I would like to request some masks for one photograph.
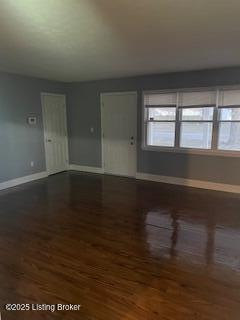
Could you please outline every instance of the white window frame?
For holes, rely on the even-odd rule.
[[[219,150],[218,147],[219,120],[219,107],[218,109],[219,101],[219,96],[220,90],[240,90],[240,84],[235,86],[228,86],[188,88],[175,89],[157,90],[147,90],[142,91],[142,146],[141,144],[143,150],[152,151],[180,153],[198,155],[218,156],[229,157],[240,157],[240,151],[224,150]],[[181,124],[180,117],[181,108],[179,103],[179,99],[180,93],[185,92],[196,92],[199,91],[216,91],[216,103],[214,106],[213,120],[212,147],[211,149],[190,148],[186,148],[180,147],[180,128]],[[175,93],[177,94],[176,112],[175,137],[175,143],[174,147],[160,146],[153,146],[147,145],[147,114],[144,102],[144,96],[147,94],[158,94]]]

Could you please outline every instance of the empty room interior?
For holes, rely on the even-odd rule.
[[[236,0],[134,0],[0,0],[0,320],[229,320],[240,320],[240,40],[240,2]]]

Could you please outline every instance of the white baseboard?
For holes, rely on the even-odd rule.
[[[69,166],[69,170],[81,171],[84,172],[95,173],[102,174],[104,173],[103,168],[97,167],[93,167],[85,166],[70,164]]]
[[[197,188],[219,191],[234,193],[240,193],[240,186],[238,185],[233,185],[220,183],[216,183],[207,181],[196,180],[167,176],[156,175],[138,172],[136,175],[136,178],[141,180],[145,180],[159,182],[163,183],[179,185]]]
[[[168,176],[157,175],[145,173],[137,172],[136,179],[152,181],[164,183],[171,184],[186,186],[190,187],[206,189],[211,190],[220,191],[240,194],[240,186],[220,183],[216,183],[207,181],[188,179]],[[0,190],[2,190],[16,186],[22,184],[47,177],[48,175],[46,171],[10,180],[0,183]],[[70,165],[69,168],[71,170],[86,172],[102,174],[104,173],[103,169],[99,167],[94,167],[75,165]]]
[[[207,181],[198,180],[167,176],[157,175],[145,173],[137,172],[136,175],[136,179],[152,181],[170,184],[186,186],[191,187],[204,189],[211,190],[227,192],[232,193],[236,193],[240,194],[240,186],[238,185],[234,185],[228,184],[218,183]],[[103,168],[97,167],[82,166],[78,165],[71,164],[69,167],[69,170],[73,170],[77,171],[93,173],[103,174],[104,172]]]
[[[34,174],[10,180],[0,183],[0,190],[2,190],[16,186],[22,184],[32,181],[44,178],[48,176],[47,172],[43,171],[45,172],[41,172]]]

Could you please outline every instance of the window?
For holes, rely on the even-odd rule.
[[[147,145],[152,146],[174,147],[175,143],[175,133],[176,111],[176,93],[169,94],[158,94],[146,95],[144,100],[145,102],[146,119],[147,141]]]
[[[210,89],[204,90],[182,90],[159,92],[144,93],[144,136],[143,147],[153,149],[162,149],[172,151],[177,151],[200,150],[197,152],[210,152],[231,154],[235,153],[240,156],[240,145],[240,89]]]
[[[181,97],[180,108],[180,147],[187,148],[207,149],[211,149],[212,143],[213,122],[213,118],[215,103],[215,92],[208,91],[210,92],[190,92],[182,93]]]
[[[225,90],[220,93],[220,98],[221,100],[219,108],[219,130],[218,145],[218,149],[223,150],[227,150],[240,151],[240,90],[228,90],[230,91]]]

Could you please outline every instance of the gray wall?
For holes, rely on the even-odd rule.
[[[0,183],[12,179],[39,172],[46,170],[45,165],[42,114],[40,96],[40,92],[65,93],[65,85],[60,83],[4,73],[0,73]],[[29,126],[27,123],[27,117],[32,115],[37,116],[37,126]],[[35,165],[32,169],[30,165],[30,161],[34,161]]]
[[[0,73],[0,183],[12,179],[39,172],[45,171],[45,160],[42,116],[40,96],[40,92],[67,93],[70,163],[79,165],[101,167],[101,131],[100,92],[137,90],[138,97],[138,171],[148,173],[234,184],[240,185],[240,159],[215,156],[193,155],[147,151],[141,150],[141,90],[189,87],[240,84],[240,68],[227,68],[225,69],[178,73],[99,81],[67,84],[4,73]],[[31,126],[27,125],[27,116],[37,115],[37,126]],[[34,160],[35,166],[31,169],[30,162]],[[92,125],[95,129],[93,134],[89,131]]]
[[[101,167],[101,126],[100,103],[100,92],[136,90],[138,93],[138,160],[137,167],[140,172],[203,180],[224,183],[240,185],[240,159],[215,156],[192,155],[151,151],[143,151],[141,148],[141,94],[142,90],[211,86],[240,84],[240,68],[226,68],[225,69],[198,71],[136,77],[132,78],[118,79],[97,81],[81,83],[73,83],[68,85],[68,119],[70,163],[79,165]],[[95,129],[93,134],[89,131],[92,125]]]

